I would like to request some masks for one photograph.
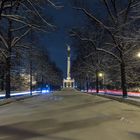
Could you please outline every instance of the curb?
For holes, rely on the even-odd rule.
[[[1,106],[12,103],[14,102],[23,100],[35,97],[36,96],[40,96],[38,95],[31,95],[33,96],[28,95],[27,96],[19,97],[15,98],[17,97],[12,97],[8,99],[4,99],[0,101],[0,106]]]
[[[113,96],[108,95],[94,94],[90,94],[92,95],[96,95],[102,97],[111,99],[121,102],[133,105],[140,107],[140,102],[139,101],[135,101],[130,99],[125,98],[127,99],[123,98],[121,98]]]

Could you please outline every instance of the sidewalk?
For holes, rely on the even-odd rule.
[[[120,96],[112,95],[103,93],[95,94],[97,93],[93,94],[92,92],[92,95],[95,95],[103,97],[108,98],[119,101],[119,102],[123,102],[134,105],[139,106],[140,106],[140,97],[133,97],[129,96],[126,98],[122,98],[122,96]]]
[[[11,98],[8,98],[8,99],[4,98],[5,97],[5,94],[2,94],[2,92],[0,92],[0,96],[2,96],[0,100],[0,106],[4,105],[9,104],[16,101],[20,101],[20,100],[23,100],[28,98],[31,98],[36,96],[39,96],[40,94],[35,94],[34,92],[31,96],[29,93],[31,92],[21,92],[21,94],[16,96],[14,94],[16,94],[15,92],[11,92],[13,94],[13,96],[11,96]],[[23,95],[22,93],[24,93]],[[18,93],[18,92],[17,92]],[[25,94],[26,93],[26,94]]]
[[[135,101],[140,102],[140,97],[135,98],[137,97],[129,97],[126,99]]]

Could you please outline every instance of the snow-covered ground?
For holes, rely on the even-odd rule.
[[[0,139],[3,140],[56,140],[140,140],[140,108],[135,106],[122,103],[109,99],[96,96],[92,96],[88,94],[84,94],[74,90],[64,90],[62,91],[56,92],[52,95],[44,94],[23,100],[17,101],[0,107]]]

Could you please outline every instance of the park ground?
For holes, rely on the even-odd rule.
[[[23,100],[16,101],[6,105],[0,106],[0,140],[140,140],[140,107],[132,105],[106,98],[88,94],[82,93],[78,91],[69,89],[61,90],[50,95],[46,94],[37,96]]]

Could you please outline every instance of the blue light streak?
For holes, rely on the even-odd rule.
[[[30,91],[25,91],[27,92],[23,92],[11,93],[10,95],[11,97],[16,96],[29,95],[30,95]],[[41,91],[32,91],[32,95],[37,95],[41,93]],[[3,99],[1,98],[5,98],[5,94],[0,94],[0,98]]]

